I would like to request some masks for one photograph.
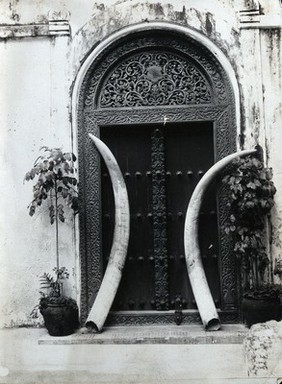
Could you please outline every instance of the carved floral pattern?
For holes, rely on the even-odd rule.
[[[124,61],[115,68],[103,85],[100,101],[100,107],[109,107],[113,108],[164,105],[185,105],[192,104],[211,103],[212,99],[212,92],[207,80],[197,67],[191,62],[175,54],[159,52],[151,52],[149,53],[140,53],[131,57]]]
[[[150,312],[151,313],[137,312],[133,313],[111,312],[108,317],[106,321],[106,325],[110,326],[114,325],[117,326],[121,325],[126,326],[155,325],[163,325],[168,324],[175,325],[175,316],[173,311],[169,312],[161,312],[155,311],[154,313]],[[238,313],[235,309],[234,311],[224,311],[220,312],[220,319],[223,324],[231,324],[238,323],[239,320]],[[198,312],[189,310],[191,311],[183,311],[183,317],[182,324],[202,324],[200,316]]]
[[[164,138],[161,130],[155,129],[152,135],[152,167],[153,217],[154,248],[155,262],[155,292],[156,310],[169,310],[168,271],[167,239],[166,207],[166,187],[165,164],[165,157]]]

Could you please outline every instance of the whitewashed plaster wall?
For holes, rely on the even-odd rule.
[[[32,184],[23,183],[24,175],[32,166],[38,155],[38,150],[42,145],[53,146],[62,146],[70,151],[70,134],[68,110],[68,90],[65,78],[64,60],[59,60],[60,64],[56,71],[51,71],[52,56],[60,47],[56,46],[48,39],[32,39],[14,40],[0,45],[1,67],[1,111],[0,115],[1,139],[1,272],[0,304],[3,314],[2,323],[6,325],[30,323],[29,315],[38,298],[39,276],[45,272],[51,272],[55,264],[55,227],[50,225],[48,219],[48,212],[42,215],[39,209],[33,218],[29,217],[27,207],[32,199]],[[75,263],[74,243],[72,225],[60,225],[61,239],[60,248],[62,256],[68,255],[67,261],[63,260],[61,264],[67,266],[72,276]],[[75,285],[72,277],[69,282],[69,286]],[[64,46],[64,38],[57,43]],[[68,216],[68,222],[72,224],[72,218]]]
[[[1,326],[15,326],[34,323],[29,314],[38,296],[38,278],[45,271],[50,272],[55,264],[54,228],[48,224],[48,215],[37,214],[32,219],[28,215],[27,207],[32,197],[32,186],[28,183],[23,184],[23,178],[37,156],[40,145],[63,146],[65,151],[76,150],[76,132],[72,131],[71,118],[71,92],[75,79],[83,61],[93,47],[110,34],[128,25],[146,21],[167,21],[180,24],[199,31],[219,47],[230,61],[237,78],[241,96],[241,130],[238,134],[238,147],[250,148],[259,143],[265,150],[267,163],[273,167],[275,182],[278,190],[273,218],[273,236],[272,259],[281,259],[282,219],[282,157],[280,147],[282,140],[281,126],[282,118],[281,96],[282,92],[281,75],[281,5],[279,0],[239,0],[199,0],[143,1],[134,0],[116,1],[107,0],[101,4],[91,1],[43,0],[39,1],[25,0],[0,0],[0,69],[1,185],[0,219],[1,239],[1,257],[0,288]],[[62,265],[66,265],[71,273],[66,292],[79,300],[79,268],[77,223],[69,216],[66,224],[60,226]],[[257,23],[242,23],[251,19]]]

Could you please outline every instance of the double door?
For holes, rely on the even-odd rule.
[[[127,257],[120,286],[112,308],[113,311],[166,311],[175,309],[176,297],[181,299],[183,309],[197,309],[190,285],[186,268],[184,252],[184,223],[187,206],[194,188],[202,176],[214,164],[214,143],[213,124],[209,122],[192,123],[181,123],[105,126],[100,129],[101,139],[107,144],[115,156],[123,174],[128,191],[130,210],[130,236]],[[220,307],[220,291],[217,210],[215,186],[211,186],[207,194],[200,214],[199,237],[201,253],[209,285],[216,305]],[[106,267],[112,244],[114,221],[114,205],[111,183],[105,164],[101,165],[102,233],[103,265]]]

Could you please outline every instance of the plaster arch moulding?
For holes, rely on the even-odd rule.
[[[239,89],[235,72],[230,62],[223,52],[209,38],[197,31],[188,27],[173,23],[160,21],[153,22],[144,22],[127,26],[117,31],[103,39],[88,55],[77,72],[72,91],[72,106],[71,104],[74,138],[76,138],[78,130],[77,123],[78,125],[77,119],[79,107],[78,105],[79,97],[85,77],[93,63],[98,57],[104,54],[110,47],[115,45],[118,41],[126,38],[131,35],[144,33],[150,31],[160,31],[177,34],[185,39],[191,39],[201,46],[203,46],[219,63],[226,75],[231,86],[234,97],[236,129],[238,135],[240,132],[240,104]]]

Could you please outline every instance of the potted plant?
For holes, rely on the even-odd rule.
[[[232,235],[233,251],[239,261],[240,265],[243,295],[242,306],[242,311],[243,317],[248,326],[258,322],[262,322],[273,319],[280,320],[280,287],[273,285],[273,279],[267,283],[265,281],[267,268],[269,264],[266,245],[266,236],[267,226],[271,210],[274,204],[274,195],[276,190],[272,181],[272,174],[271,169],[264,166],[263,162],[259,157],[260,154],[258,150],[258,156],[249,156],[235,160],[231,172],[223,178],[223,183],[228,187],[230,215],[224,227],[225,233]]]
[[[33,187],[33,199],[29,206],[29,215],[33,216],[37,208],[41,206],[44,200],[48,204],[50,225],[55,224],[56,260],[55,277],[45,273],[40,277],[41,287],[41,296],[38,308],[43,316],[46,327],[50,335],[55,336],[62,336],[73,333],[79,324],[78,319],[78,307],[74,300],[63,295],[63,280],[68,277],[68,273],[65,267],[60,267],[59,240],[59,222],[65,222],[65,215],[64,206],[69,206],[73,211],[75,215],[78,211],[78,200],[76,170],[74,166],[77,157],[72,153],[63,153],[62,149],[56,148],[52,149],[45,146],[41,148],[42,153],[36,160],[31,170],[25,176],[25,181],[37,179]]]

